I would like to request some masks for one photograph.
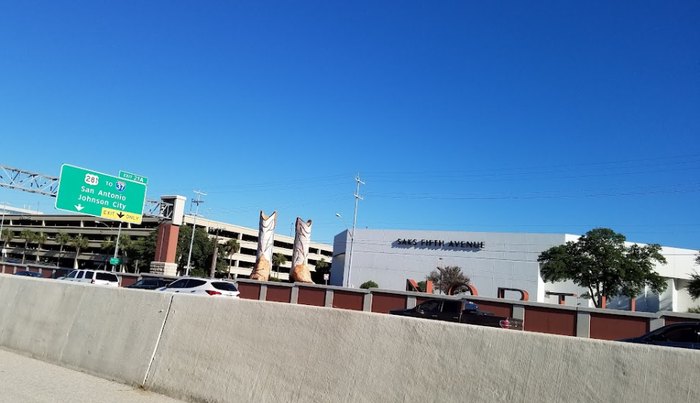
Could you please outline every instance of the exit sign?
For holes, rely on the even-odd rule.
[[[146,187],[144,183],[110,175],[65,164],[61,168],[55,208],[113,220],[141,224],[146,192]]]

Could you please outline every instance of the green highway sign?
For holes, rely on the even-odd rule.
[[[120,170],[119,173],[119,177],[122,178],[138,182],[145,184],[149,181],[145,177],[124,171]]]
[[[118,257],[111,257],[109,261],[110,265],[119,265],[121,263],[121,259]]]
[[[145,183],[108,175],[98,172],[64,164],[61,169],[55,207],[58,209],[85,214],[108,219],[141,224],[146,192],[146,187]]]

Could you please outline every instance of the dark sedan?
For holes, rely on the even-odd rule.
[[[125,288],[143,289],[154,290],[159,288],[164,287],[171,283],[174,280],[170,280],[161,278],[142,278],[133,284],[126,287]]]
[[[430,299],[410,309],[391,310],[389,313],[394,315],[415,317],[434,320],[438,320],[501,328],[519,330],[523,330],[523,320],[497,316],[491,313],[479,310],[478,305],[470,301],[463,299],[458,300],[452,299]]]
[[[41,273],[37,272],[25,271],[21,271],[17,272],[13,275],[21,276],[34,277],[41,278],[43,277]]]
[[[638,337],[621,340],[619,341],[662,346],[695,349],[700,349],[700,322],[685,322],[667,325]]]

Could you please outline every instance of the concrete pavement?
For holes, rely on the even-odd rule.
[[[19,402],[31,403],[58,402],[105,402],[171,403],[180,401],[164,396],[100,378],[84,373],[68,369],[40,361],[0,348],[0,379],[2,379],[2,393],[0,393],[0,402],[14,403]]]

